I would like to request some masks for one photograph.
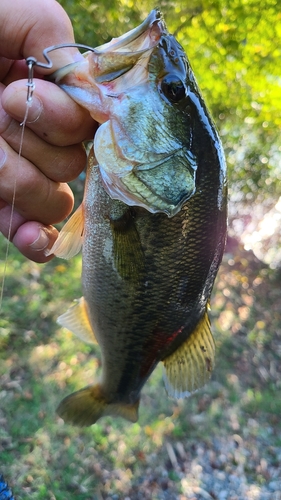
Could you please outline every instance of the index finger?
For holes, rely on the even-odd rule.
[[[96,124],[91,117],[88,111],[84,109],[76,103],[61,89],[54,84],[46,81],[37,79],[35,82],[35,89],[31,106],[28,112],[27,127],[48,143],[63,146],[80,143],[81,141],[93,139],[96,128]],[[21,122],[25,116],[27,91],[26,80],[20,80],[10,84],[3,92],[1,100],[3,107],[7,113],[15,119]]]
[[[10,0],[1,0],[0,33],[0,55],[12,59],[23,59],[32,56],[42,62],[42,53],[43,49],[54,44],[67,43],[73,43],[74,37],[71,22],[63,8],[54,0],[13,0],[12,5]],[[49,73],[62,66],[72,62],[80,57],[77,49],[72,49],[54,51],[52,55],[53,68],[49,70],[43,69],[37,70],[45,74]]]

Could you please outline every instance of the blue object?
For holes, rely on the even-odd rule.
[[[14,496],[7,483],[6,483],[2,474],[0,474],[0,500],[15,500]]]

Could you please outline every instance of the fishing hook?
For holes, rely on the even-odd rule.
[[[98,50],[86,45],[77,43],[64,43],[62,44],[55,45],[45,48],[42,52],[43,56],[47,62],[46,63],[42,62],[39,62],[36,58],[32,57],[30,57],[26,58],[26,63],[29,67],[29,65],[36,66],[46,69],[51,69],[53,65],[53,63],[48,54],[53,51],[58,49],[70,47],[80,48],[94,52],[98,52]]]
[[[93,52],[98,52],[98,50],[91,47],[83,44],[73,43],[65,43],[61,44],[50,46],[46,48],[42,51],[43,56],[47,62],[39,62],[35,57],[31,56],[26,58],[26,63],[28,67],[28,81],[26,84],[28,88],[27,93],[27,103],[30,104],[32,100],[33,93],[35,89],[35,85],[33,80],[34,72],[34,66],[37,66],[41,68],[47,69],[51,69],[53,65],[52,61],[48,54],[53,51],[59,49],[63,48],[72,47],[79,48],[92,51]]]
[[[30,56],[26,62],[28,66],[28,81],[26,84],[28,88],[27,93],[27,103],[31,103],[34,90],[35,90],[35,85],[33,79],[33,68],[36,63],[36,62],[35,58],[31,58]]]

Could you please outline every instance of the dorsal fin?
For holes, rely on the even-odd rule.
[[[214,366],[215,348],[215,343],[210,328],[210,322],[206,311],[195,329],[184,343],[172,354],[163,360],[164,366],[164,380],[166,389],[169,395],[176,398],[182,398],[188,396],[195,391],[203,386],[209,379]]]
[[[47,256],[53,254],[61,258],[69,259],[77,254],[80,250],[82,246],[83,240],[84,221],[83,206],[83,202],[66,223],[61,230],[57,239],[51,249],[47,250],[45,253]]]
[[[73,332],[79,339],[87,343],[94,344],[98,344],[96,339],[89,320],[87,309],[87,305],[84,297],[81,297],[73,306],[68,309],[65,313],[58,317],[57,323]]]

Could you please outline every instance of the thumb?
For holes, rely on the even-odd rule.
[[[63,43],[74,43],[73,29],[69,18],[63,8],[54,0],[12,0],[1,0],[0,33],[0,56],[10,59],[22,59],[30,56],[35,57],[38,61],[45,62],[42,53],[43,49],[52,45]],[[53,65],[52,70],[38,70],[44,74],[52,72],[62,66],[72,62],[78,58],[74,56],[79,52],[75,49],[68,48],[54,51],[51,58]]]

